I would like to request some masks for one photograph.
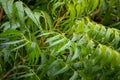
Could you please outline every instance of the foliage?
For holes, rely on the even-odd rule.
[[[35,1],[31,0],[0,0],[1,9],[3,8],[5,14],[0,15],[2,19],[0,23],[0,80],[19,80],[23,79],[28,80],[62,80],[78,80],[119,80],[120,78],[120,47],[119,48],[120,40],[120,32],[119,28],[120,24],[120,9],[119,4],[120,0],[46,0],[42,1],[36,0]]]

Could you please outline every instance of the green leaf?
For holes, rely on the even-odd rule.
[[[76,71],[74,71],[74,73],[70,79],[68,80],[77,80],[78,76],[78,72]]]
[[[68,9],[70,13],[70,17],[72,18],[69,18],[73,21],[75,19],[76,13],[75,8],[73,4],[68,4]]]
[[[54,74],[54,76],[65,72],[69,70],[69,66],[67,65],[61,69]]]
[[[82,35],[75,34],[74,32],[73,37],[71,41],[73,42],[78,40],[81,36]]]
[[[20,31],[14,30],[10,29],[12,30],[7,30],[4,32],[0,33],[0,37],[8,36],[9,35],[13,35],[22,36],[23,35]],[[9,34],[8,35],[8,33],[9,33]]]
[[[74,60],[80,56],[81,50],[80,46],[76,46],[75,54],[74,52],[72,59],[71,57],[71,61],[72,61]]]
[[[48,38],[48,39],[45,43],[51,42],[60,38],[61,37],[60,34],[57,35],[50,38]],[[44,35],[45,35],[45,34],[44,33]]]
[[[25,39],[20,40],[14,41],[3,43],[1,44],[14,44],[19,43],[25,41]]]
[[[83,16],[80,14],[82,13],[81,10],[81,6],[82,5],[78,4],[76,6],[77,13],[77,17]]]
[[[37,39],[39,37],[51,35],[49,34],[55,34],[55,32],[46,32],[48,33],[43,33],[37,36]]]
[[[120,41],[120,33],[118,33],[117,29],[115,32],[115,37],[112,42],[114,42],[110,44],[115,44],[116,48],[117,47]]]
[[[18,15],[21,23],[24,24],[24,10],[23,3],[20,1],[19,1],[15,3],[15,5],[17,9]]]
[[[39,20],[37,19],[39,18],[36,18],[32,11],[28,8],[26,6],[25,11],[26,13],[31,20],[38,26],[39,26],[40,30],[42,30],[42,28]]]
[[[15,48],[10,51],[14,51],[20,48],[21,48],[29,43],[30,42],[27,42],[23,44],[18,46],[18,47]]]
[[[57,2],[53,5],[52,14],[56,15],[55,14],[57,13],[55,13],[57,8],[64,4],[64,2]]]
[[[111,63],[112,60],[114,56],[115,55],[111,52],[113,52],[109,47],[108,49],[107,47],[106,52],[104,56],[101,61],[101,65],[105,65],[106,64]]]
[[[42,12],[44,19],[45,17],[45,22],[48,23],[49,29],[51,30],[53,26],[53,24],[52,20],[50,16],[47,12],[42,11],[41,14]]]
[[[28,73],[21,75],[16,78],[18,79],[30,77],[34,75],[33,73]]]
[[[77,44],[78,45],[80,46],[86,43],[88,41],[84,38],[86,37],[84,36],[81,38],[80,38]]]
[[[72,45],[72,41],[68,41],[68,43],[67,43],[58,50],[57,53],[58,53],[68,48]]]
[[[29,63],[31,63],[31,64],[36,64],[38,61],[40,56],[40,57],[41,51],[40,51],[40,48],[38,47],[38,45],[36,45],[36,43],[33,43],[33,44],[32,43],[30,47],[28,52],[30,53],[28,55],[29,55],[29,60],[31,61]],[[33,49],[32,49],[33,48]],[[30,49],[31,49],[31,50]],[[30,52],[31,51],[31,52]]]
[[[112,33],[112,30],[111,29],[107,29],[106,35],[105,36],[105,40],[103,41],[108,41],[109,40]]]
[[[34,42],[27,44],[26,48],[29,54],[30,53],[35,49],[35,48],[37,44],[35,43],[37,42]]]
[[[92,11],[96,9],[99,3],[99,0],[93,0],[92,6],[93,4],[92,8]]]
[[[62,38],[62,39],[56,41],[51,44],[50,44],[49,48],[50,47],[54,46],[58,44],[62,44],[63,41],[64,43],[67,39],[66,38]]]
[[[1,2],[5,12],[10,20],[11,19],[13,18],[13,1],[15,0],[0,0],[0,2]]]

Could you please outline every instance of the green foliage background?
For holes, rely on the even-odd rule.
[[[1,20],[0,25],[0,80],[62,80],[116,80],[120,80],[120,29],[120,0],[0,0],[0,6],[4,9],[4,13]]]

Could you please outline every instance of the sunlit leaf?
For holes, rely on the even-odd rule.
[[[16,6],[19,17],[21,23],[24,24],[24,10],[23,3],[21,2],[16,2],[16,4],[15,2]]]
[[[42,28],[39,20],[38,20],[30,9],[26,7],[25,10],[25,11],[31,20],[38,26],[39,26],[39,27],[42,31]]]
[[[81,52],[81,50],[79,46],[76,46],[75,54],[74,52],[72,59],[71,57],[71,61],[72,61],[79,57]]]
[[[11,41],[13,42],[2,43],[3,44],[14,44],[19,43],[25,41],[25,39],[21,39],[23,40]]]
[[[65,39],[67,38],[63,38],[61,39],[56,41],[52,43],[49,47],[51,47],[61,43],[67,40]]]

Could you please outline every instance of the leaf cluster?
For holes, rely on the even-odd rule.
[[[120,13],[119,0],[43,0],[45,1],[33,0],[0,0],[0,9],[4,9],[4,14],[0,12],[2,15],[0,23],[0,80],[19,80],[23,79],[28,80],[82,80],[120,80],[120,46],[119,48],[120,42],[120,32],[119,28],[120,24]]]

